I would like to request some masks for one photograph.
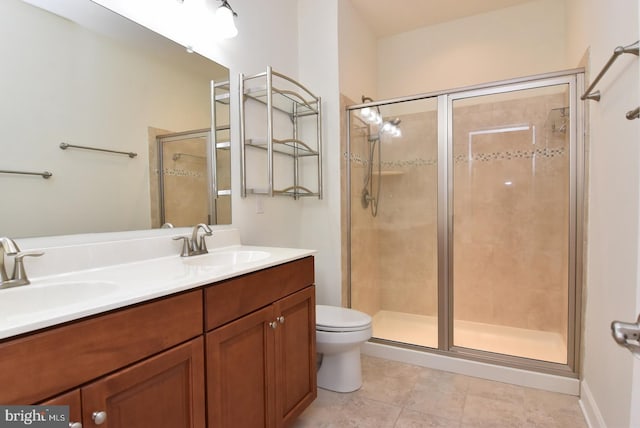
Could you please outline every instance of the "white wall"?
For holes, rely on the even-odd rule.
[[[377,52],[377,38],[373,32],[354,9],[350,0],[339,1],[339,23],[338,27],[339,55],[340,92],[355,102],[360,102],[363,95],[375,99],[377,98],[378,75]]]
[[[379,40],[378,57],[378,97],[383,99],[452,88],[569,68],[565,58],[565,41],[564,2],[555,0],[539,0],[516,6],[427,27]]]
[[[582,401],[594,427],[630,427],[631,409],[639,404],[631,402],[632,388],[633,358],[629,352],[615,344],[610,335],[610,323],[614,320],[635,320],[639,309],[637,304],[640,202],[640,120],[630,121],[623,115],[640,104],[640,94],[638,58],[632,55],[624,55],[618,59],[598,85],[603,94],[601,102],[587,101],[590,121],[588,205],[586,299],[584,326],[584,355]],[[639,39],[638,0],[620,0],[613,2],[603,2],[599,0],[567,0],[568,29],[568,58],[577,62],[583,55],[586,49],[590,48],[589,74],[594,77],[609,58],[616,46],[629,44]]]
[[[323,132],[323,165],[324,195],[323,200],[307,199],[302,200],[302,222],[300,232],[301,244],[309,248],[317,249],[316,266],[317,302],[323,304],[340,305],[341,267],[340,186],[340,130],[339,87],[338,64],[338,0],[299,0],[299,76],[301,81],[322,96]]]

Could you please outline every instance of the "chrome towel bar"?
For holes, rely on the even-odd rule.
[[[600,72],[581,97],[581,100],[589,99],[592,100],[599,101],[601,97],[600,91],[594,91],[595,87],[600,80],[619,56],[625,53],[629,53],[638,56],[640,55],[640,41],[636,41],[636,42],[627,46],[619,46],[615,48],[613,54]]]
[[[49,178],[53,175],[50,171],[38,172],[16,171],[12,170],[0,170],[0,173],[14,174],[29,175],[35,175],[40,176],[45,179]]]
[[[62,142],[59,146],[62,150],[66,150],[68,148],[76,148],[90,150],[105,152],[111,153],[122,154],[129,156],[131,158],[137,157],[137,153],[131,152],[118,151],[106,149],[92,147],[76,145],[69,144]]]

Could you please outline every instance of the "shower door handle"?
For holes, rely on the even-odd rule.
[[[612,335],[616,343],[627,348],[636,356],[640,356],[640,315],[636,323],[629,323],[618,321],[613,321],[611,325]]]

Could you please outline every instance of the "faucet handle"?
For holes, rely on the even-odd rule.
[[[16,281],[16,285],[25,285],[31,282],[28,280],[24,266],[23,257],[39,257],[45,254],[41,251],[19,251],[16,255],[14,259],[13,275],[11,281]]]
[[[185,236],[177,236],[172,238],[174,240],[178,240],[182,239],[183,240],[183,244],[180,256],[183,257],[187,257],[190,255],[190,251],[189,238]]]

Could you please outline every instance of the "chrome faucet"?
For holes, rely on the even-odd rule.
[[[0,252],[1,255],[0,260],[0,284],[3,284],[9,280],[6,270],[4,262],[4,255],[16,255],[19,251],[17,244],[12,239],[5,237],[0,237],[0,245],[1,243]]]
[[[194,226],[191,238],[186,236],[174,237],[173,240],[183,240],[183,244],[181,252],[181,257],[186,257],[208,253],[206,245],[206,236],[211,236],[213,232],[209,226],[203,223],[201,223]],[[198,240],[198,231],[203,228],[204,234]]]
[[[23,262],[24,257],[31,256],[35,257],[42,256],[45,252],[33,251],[29,251],[21,252],[15,241],[7,237],[0,237],[0,289],[8,288],[22,285],[26,285],[30,283],[27,277]],[[5,255],[11,255],[15,256],[12,276],[10,279],[7,274],[4,261]]]

